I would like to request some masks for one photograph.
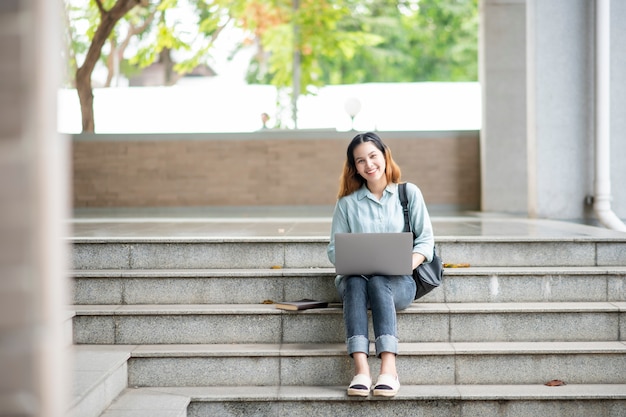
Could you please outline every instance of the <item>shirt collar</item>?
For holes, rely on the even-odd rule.
[[[361,200],[370,195],[373,199],[373,196],[367,187],[365,183],[364,183],[360,189],[356,191],[356,196],[358,200]],[[398,184],[394,183],[391,183],[387,185],[385,189],[385,193],[388,193],[395,194],[397,191]]]

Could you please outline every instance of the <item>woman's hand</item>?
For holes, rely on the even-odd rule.
[[[426,260],[425,256],[419,253],[415,252],[412,255],[412,269],[414,270]]]

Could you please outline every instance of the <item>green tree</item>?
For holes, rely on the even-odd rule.
[[[346,84],[372,82],[464,81],[477,81],[477,59],[478,9],[477,0],[408,0],[404,1],[386,0],[370,0],[365,2],[353,2],[350,16],[339,24],[346,30],[359,30],[378,35],[383,41],[374,45],[364,45],[357,51],[352,59],[333,58],[321,60],[324,71],[324,83],[329,84]]]
[[[292,96],[292,117],[297,127],[297,99],[299,94],[309,94],[315,86],[372,82],[467,81],[477,80],[477,41],[478,21],[477,0],[186,0],[184,6],[189,7],[196,18],[192,30],[186,30],[177,21],[170,19],[169,13],[180,6],[179,0],[88,0],[87,6],[72,6],[71,2],[81,0],[66,0],[68,7],[68,41],[71,46],[69,59],[81,105],[83,131],[94,131],[92,73],[99,60],[109,68],[107,84],[125,67],[144,67],[160,59],[170,62],[170,70],[180,73],[190,71],[208,57],[214,42],[226,25],[232,22],[249,33],[258,50],[249,66],[248,82],[273,84],[283,95],[287,90]],[[177,52],[185,57],[171,63],[170,52]],[[133,52],[130,57],[125,57],[131,43]]]
[[[76,65],[75,80],[81,108],[83,131],[90,132],[94,132],[93,99],[93,94],[91,77],[95,67],[100,57],[102,48],[119,20],[128,12],[138,5],[147,6],[148,2],[144,0],[118,0],[114,2],[110,1],[94,0],[99,13],[99,22],[91,37],[91,42],[88,48],[83,62],[80,66]],[[77,55],[73,54],[75,61]]]
[[[170,66],[168,70],[183,73],[190,71],[207,57],[216,38],[230,20],[224,4],[231,3],[226,1],[188,0],[186,4],[196,19],[190,30],[175,19],[168,19],[168,13],[180,6],[178,0],[92,0],[75,5],[71,0],[67,0],[66,5],[68,20],[68,36],[70,72],[75,74],[75,83],[81,107],[83,132],[93,132],[95,128],[93,106],[92,74],[98,62],[102,62],[109,70],[106,85],[120,72],[120,67],[146,67],[161,58],[169,59],[171,51],[179,51],[187,56]],[[125,53],[133,41],[133,55],[126,58]],[[82,65],[77,64],[82,58]]]
[[[292,89],[292,107],[295,107],[298,94],[311,92],[313,86],[375,82],[458,81],[473,81],[477,79],[477,51],[478,9],[477,0],[331,0],[254,0],[238,12],[241,26],[253,32],[259,50],[250,64],[247,82],[272,84],[281,89]]]
[[[403,19],[406,30],[410,30],[409,47],[413,54],[415,74],[415,81],[476,81],[478,76],[477,58],[478,50],[478,9],[477,0],[420,0],[418,12]]]
[[[238,21],[241,27],[250,31],[253,35],[258,47],[258,51],[250,65],[247,82],[272,84],[280,90],[290,90],[292,95],[292,120],[297,127],[297,98],[299,94],[307,94],[311,92],[311,87],[325,85],[322,60],[344,59],[349,60],[353,58],[358,49],[366,45],[374,45],[383,39],[379,37],[357,29],[341,27],[340,22],[349,16],[350,10],[348,0],[250,0],[239,10]]]

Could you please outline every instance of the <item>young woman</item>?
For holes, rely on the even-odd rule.
[[[348,354],[353,358],[355,375],[348,388],[348,395],[367,396],[373,387],[368,362],[369,351],[368,318],[367,311],[371,309],[375,341],[376,356],[382,360],[378,380],[373,388],[373,395],[390,397],[395,395],[400,387],[396,366],[398,346],[396,311],[407,308],[414,300],[416,285],[411,275],[399,276],[359,276],[336,276],[335,284],[343,302],[343,312]],[[334,233],[361,233],[402,232],[404,228],[404,218],[397,187],[402,172],[393,159],[390,150],[375,133],[367,132],[355,136],[347,148],[347,157],[340,180],[338,197],[333,216],[330,241],[327,251],[330,262],[335,263]],[[417,186],[409,183],[406,188],[409,202],[411,227],[415,234],[412,262],[413,268],[432,260],[434,243],[432,228],[428,212],[421,193]]]

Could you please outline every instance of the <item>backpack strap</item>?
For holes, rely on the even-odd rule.
[[[411,232],[409,213],[408,205],[408,201],[406,189],[406,183],[402,183],[398,185],[399,195],[400,201],[403,209],[404,221],[405,223],[403,232]]]

